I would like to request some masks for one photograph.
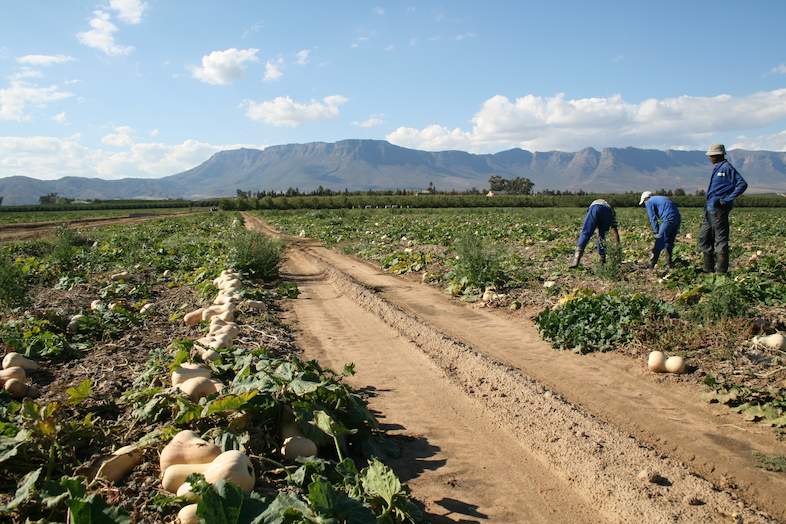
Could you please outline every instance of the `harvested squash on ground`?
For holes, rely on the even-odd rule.
[[[5,355],[2,362],[3,369],[7,369],[13,367],[20,367],[26,370],[36,370],[40,368],[36,362],[27,358],[20,354],[15,352],[12,352]]]
[[[6,380],[3,387],[11,396],[17,399],[23,398],[29,395],[30,391],[29,387],[26,383],[21,380],[15,378],[11,378]]]
[[[767,336],[760,336],[754,337],[754,343],[764,346],[768,349],[775,350],[781,350],[786,349],[786,337],[779,333],[775,333]]]
[[[178,524],[199,524],[200,520],[197,514],[198,504],[193,504],[185,505],[178,513]]]
[[[685,362],[683,357],[677,356],[672,356],[667,359],[666,358],[665,367],[668,372],[677,374],[681,374],[685,372]]]
[[[25,369],[19,366],[11,366],[0,371],[0,386],[4,385],[5,382],[11,379],[16,379],[22,381],[26,380],[26,374]]]
[[[188,430],[178,432],[167,445],[162,450],[159,463],[162,473],[171,465],[178,464],[209,463],[221,453],[221,449],[213,443],[208,442],[201,438],[194,431]]]
[[[204,377],[195,377],[186,380],[178,385],[178,389],[188,396],[192,401],[197,402],[202,398],[218,393],[224,387],[223,383],[217,380]]]
[[[212,483],[223,480],[232,482],[246,492],[251,492],[256,481],[254,469],[249,458],[242,452],[235,450],[230,450],[220,454],[211,462],[207,464],[175,464],[168,467],[164,472],[162,479],[162,488],[171,493],[176,493],[186,480],[188,476],[194,473],[199,473],[203,474],[207,482]]]
[[[183,317],[184,323],[188,326],[193,326],[198,324],[202,320],[202,316],[203,308],[200,308],[187,314]]]
[[[102,479],[112,482],[116,482],[124,477],[135,467],[141,463],[143,456],[143,450],[134,445],[131,445],[120,448],[106,458],[98,470],[96,477]]]
[[[666,360],[666,356],[663,352],[659,351],[653,351],[649,353],[648,360],[648,368],[652,371],[658,373],[662,373],[666,371],[665,364]]]
[[[211,375],[211,371],[200,364],[190,363],[183,363],[172,372],[171,379],[173,386],[177,386],[189,379],[196,377],[202,377],[209,378]]]
[[[115,281],[119,281],[127,279],[129,275],[129,271],[123,271],[118,273],[117,273],[110,276],[110,280]]]

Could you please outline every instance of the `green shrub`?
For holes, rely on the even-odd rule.
[[[282,242],[252,231],[242,229],[235,232],[230,244],[230,262],[238,270],[250,273],[254,276],[267,280],[272,280],[278,277],[278,269],[282,254]]]
[[[500,283],[505,275],[502,269],[502,257],[498,249],[479,236],[472,234],[468,234],[459,238],[454,245],[455,254],[459,257],[454,264],[451,281],[464,282],[467,286],[482,289],[488,285]]]
[[[642,294],[624,296],[612,293],[582,295],[541,312],[534,320],[542,336],[559,349],[572,349],[577,352],[607,351],[632,339],[635,333],[635,328],[649,321],[667,316],[674,313],[673,308],[667,304]]]
[[[0,254],[0,304],[10,307],[15,307],[25,305],[28,301],[26,281],[25,275],[15,262],[8,255]]]
[[[720,277],[713,283],[706,286],[707,291],[702,296],[692,311],[693,316],[706,323],[727,318],[745,317],[749,315],[756,300],[752,289],[742,283],[726,277]]]

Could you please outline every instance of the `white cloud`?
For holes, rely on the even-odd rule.
[[[129,24],[139,24],[141,21],[142,15],[148,6],[147,3],[140,0],[110,0],[109,3],[110,8],[113,9],[121,20]]]
[[[309,49],[303,49],[295,53],[295,63],[299,65],[305,65],[309,63],[311,50]]]
[[[776,74],[782,74],[786,75],[786,64],[779,64],[771,69],[769,73]]]
[[[257,54],[259,50],[254,48],[242,49],[231,48],[220,51],[214,51],[202,57],[202,63],[201,67],[192,67],[191,70],[193,77],[211,85],[227,85],[234,81],[244,77],[247,62],[258,62]]]
[[[155,137],[159,136],[160,132],[159,129],[155,128],[157,129],[153,129],[149,132],[149,136],[151,137]]]
[[[374,14],[381,16],[385,15],[385,10],[383,7],[377,6],[378,7],[374,7],[372,11],[373,11]]]
[[[251,26],[243,31],[241,38],[245,39],[249,36],[260,31],[264,26],[264,20],[259,20]]]
[[[732,149],[764,150],[777,151],[786,151],[786,130],[777,133],[748,137],[743,135],[738,137],[734,143],[728,148]]]
[[[53,116],[52,120],[59,124],[64,125],[67,123],[67,116],[65,112],[60,112]]]
[[[31,54],[17,57],[16,61],[21,64],[36,66],[46,66],[74,61],[73,57],[66,55],[52,55]]]
[[[73,96],[71,92],[64,91],[55,85],[44,87],[30,84],[20,80],[12,80],[6,88],[0,89],[0,121],[6,120],[13,121],[25,121],[30,119],[27,110],[29,106],[44,107],[50,103],[59,101]]]
[[[252,101],[245,102],[246,109],[246,115],[250,120],[262,121],[275,126],[296,127],[308,122],[336,118],[339,114],[339,108],[349,100],[345,97],[340,95],[331,95],[323,98],[321,102],[314,100],[307,102],[298,102],[287,96],[281,96],[271,100],[258,102]]]
[[[263,149],[265,145],[253,144],[212,144],[190,139],[178,144],[167,144],[154,142],[134,143],[123,151],[108,151],[83,145],[79,133],[66,138],[42,136],[22,137],[0,136],[0,176],[25,175],[41,179],[53,179],[65,176],[83,176],[115,179],[129,176],[151,178],[174,174],[193,167],[206,160],[214,153],[224,150],[245,147]]]
[[[460,148],[475,151],[489,151],[509,147],[520,147],[537,150],[552,149],[574,150],[589,146],[601,147],[616,146],[669,147],[676,145],[702,147],[719,135],[725,136],[745,130],[763,128],[786,120],[786,88],[737,97],[728,95],[704,97],[684,96],[660,99],[648,99],[638,103],[626,102],[620,94],[609,97],[567,99],[564,94],[548,97],[529,95],[511,100],[499,94],[486,100],[472,119],[472,129],[450,128],[437,124],[422,128],[400,127],[387,136],[388,140],[401,145],[426,149]]]
[[[114,131],[102,137],[101,142],[106,145],[113,147],[122,148],[131,146],[134,142],[134,133],[132,128],[128,126],[115,127]]]
[[[468,39],[474,38],[477,36],[476,33],[472,32],[465,32],[455,36],[455,40],[458,41],[462,41]]]
[[[384,123],[384,114],[378,113],[376,114],[371,114],[367,119],[360,121],[355,121],[351,123],[357,127],[366,128],[371,128],[376,127]]]
[[[111,16],[107,12],[100,10],[95,10],[89,23],[92,29],[84,32],[77,33],[77,38],[83,45],[100,50],[110,56],[118,56],[130,54],[135,49],[131,46],[124,46],[115,42],[115,34],[118,30],[117,26],[111,21]]]
[[[44,75],[40,70],[23,67],[18,71],[14,73],[9,76],[9,80],[20,80],[36,78],[42,78]]]
[[[281,78],[283,75],[281,68],[283,64],[283,58],[279,58],[273,61],[268,60],[265,66],[264,81],[275,81]]]

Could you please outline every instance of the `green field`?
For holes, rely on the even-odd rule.
[[[701,254],[695,246],[703,210],[696,208],[683,209],[683,222],[675,252],[675,268],[669,271],[661,267],[654,271],[645,268],[653,238],[644,210],[632,208],[618,209],[622,240],[622,253],[610,253],[609,264],[600,268],[591,242],[580,270],[567,268],[586,209],[582,208],[511,208],[499,209],[374,209],[261,212],[266,220],[290,234],[316,238],[337,249],[374,262],[391,273],[417,273],[422,280],[468,302],[479,302],[487,288],[497,295],[487,304],[493,307],[519,309],[534,317],[543,337],[556,347],[581,353],[616,350],[644,359],[651,349],[685,357],[694,371],[682,380],[706,382],[726,402],[750,416],[780,427],[786,426],[786,374],[783,354],[768,353],[760,358],[751,337],[786,329],[786,209],[736,208],[732,214],[731,246],[732,268],[727,276],[701,274]],[[757,411],[750,406],[765,406],[765,411]]]
[[[161,215],[187,212],[189,208],[142,208],[138,209],[109,209],[58,211],[39,211],[5,212],[0,213],[0,225],[26,223],[50,222],[73,221],[85,219],[104,218],[115,218],[126,217],[130,215]],[[203,209],[197,208],[198,211]]]

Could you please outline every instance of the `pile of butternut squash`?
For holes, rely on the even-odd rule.
[[[31,395],[31,387],[25,382],[27,377],[27,371],[39,370],[39,365],[35,362],[16,352],[12,352],[5,355],[2,361],[2,370],[0,370],[0,384],[12,397],[20,399]]]

